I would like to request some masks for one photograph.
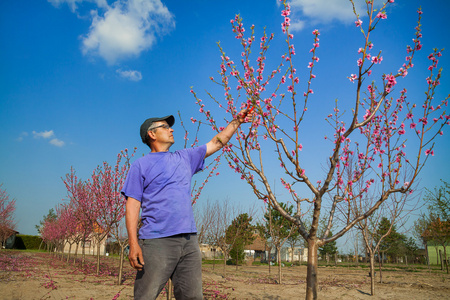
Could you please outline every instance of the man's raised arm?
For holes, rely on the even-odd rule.
[[[207,148],[205,158],[213,154],[219,150],[228,143],[228,142],[237,130],[239,126],[247,120],[251,120],[253,114],[252,110],[244,109],[239,112],[236,118],[231,121],[225,128],[225,129],[220,132],[214,136],[212,140],[206,144]]]

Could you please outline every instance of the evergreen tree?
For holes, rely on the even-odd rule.
[[[243,213],[234,219],[231,224],[227,229],[225,238],[227,243],[232,245],[230,255],[236,263],[236,265],[242,262],[245,256],[244,251],[244,247],[250,244],[254,241],[255,237],[254,232],[255,226],[251,225],[252,218],[247,213]]]
[[[405,250],[404,244],[406,240],[406,236],[400,233],[398,233],[395,224],[394,224],[389,235],[383,239],[379,247],[379,251],[393,258],[400,256],[404,254]],[[383,236],[387,232],[391,226],[391,222],[385,217],[383,217],[380,223],[375,236],[375,240],[378,241],[379,237]]]
[[[319,247],[319,252],[322,257],[324,257],[328,254],[329,255],[333,255],[337,253],[338,251],[337,245],[336,241],[333,241],[326,244],[321,247]],[[328,235],[328,237],[332,237],[332,232],[330,231]]]

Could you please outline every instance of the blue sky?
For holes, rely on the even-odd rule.
[[[273,55],[276,63],[285,51],[281,27],[281,8],[276,1],[189,1],[125,0],[121,1],[91,0],[5,0],[0,2],[1,47],[0,82],[0,133],[2,140],[0,151],[0,182],[16,203],[17,230],[24,234],[36,234],[34,226],[67,195],[61,179],[73,166],[80,178],[87,179],[96,166],[106,160],[112,163],[121,149],[137,147],[137,156],[149,152],[139,139],[138,130],[143,120],[151,116],[176,115],[179,109],[186,124],[191,116],[199,118],[198,108],[190,91],[191,86],[206,100],[205,90],[214,92],[218,98],[224,93],[212,84],[208,77],[217,75],[221,58],[216,42],[220,41],[223,47],[234,61],[239,61],[240,49],[231,31],[230,20],[239,12],[248,31],[251,24],[255,24],[257,40],[264,29],[276,37],[268,56]],[[292,4],[292,27],[297,54],[295,63],[300,74],[306,74],[312,39],[311,31],[317,28],[321,33],[317,67],[309,123],[314,126],[305,131],[304,152],[312,157],[306,168],[320,170],[329,150],[319,146],[329,129],[323,120],[333,107],[336,98],[343,102],[355,88],[346,77],[357,72],[357,50],[363,42],[348,0],[330,1],[294,0]],[[450,2],[446,1],[398,0],[386,10],[387,19],[379,23],[374,40],[375,48],[383,51],[384,60],[379,70],[395,65],[395,72],[404,61],[406,44],[412,44],[417,18],[416,9],[423,6],[423,49],[406,79],[398,80],[400,85],[408,88],[410,97],[422,99],[428,62],[427,57],[434,47],[450,49],[448,34]],[[246,205],[260,206],[245,183],[223,164],[220,175],[208,184],[200,200],[229,198]],[[420,186],[431,188],[440,184],[439,179],[449,180],[448,149],[450,145],[447,130],[439,140],[434,155],[422,172]],[[449,53],[444,51],[440,64],[443,69],[440,92],[435,97],[444,97],[449,91]],[[176,142],[172,150],[183,148],[183,133],[178,121],[175,126]],[[205,143],[211,139],[213,131],[202,130],[199,141]],[[367,19],[361,9],[361,1],[356,1],[363,23]]]

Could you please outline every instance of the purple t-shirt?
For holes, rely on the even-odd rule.
[[[139,239],[151,239],[165,237],[185,233],[197,233],[191,202],[191,179],[193,175],[204,168],[204,160],[206,152],[206,145],[198,147],[185,149],[174,152],[151,152],[135,161],[130,168],[121,193],[126,197],[131,197],[141,202],[141,216],[143,225],[139,231]]]

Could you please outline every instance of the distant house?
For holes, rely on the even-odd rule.
[[[213,259],[214,257],[217,258],[223,256],[223,254],[222,250],[218,247],[214,247],[208,244],[200,244],[200,249],[202,256],[203,259]]]
[[[267,260],[268,254],[268,249],[266,245],[266,241],[259,236],[259,235],[255,234],[255,239],[252,244],[244,246],[244,250],[246,257],[246,258],[250,258],[254,260],[260,259],[259,260],[263,261]]]
[[[433,242],[428,242],[427,247],[429,259],[430,264],[440,264],[441,262],[440,258],[438,257],[440,256],[439,251],[441,251],[443,257],[444,253],[444,247],[440,245],[432,243]],[[450,257],[450,245],[446,246],[447,259],[449,259]],[[444,256],[443,259],[445,259]]]
[[[291,262],[296,261],[305,262],[307,261],[308,253],[308,248],[300,247],[298,246],[293,248],[289,247],[285,247],[281,248],[281,260]]]
[[[4,245],[2,246],[6,249],[12,249],[14,246],[16,238],[16,235],[20,233],[14,230],[9,230],[11,231],[11,235],[6,239]]]
[[[99,245],[100,249],[100,255],[106,255],[106,246],[107,240],[109,236],[107,235],[98,243],[96,238],[95,238],[94,234],[91,233],[87,238],[84,244],[84,246],[85,254],[92,255],[97,255],[97,248]],[[64,242],[64,248],[63,252],[65,253],[69,253],[74,254],[76,250],[77,254],[81,254],[83,251],[82,246],[82,242],[78,242],[78,250],[76,244],[72,244],[71,248],[70,245],[66,239]],[[94,225],[94,232],[99,233],[103,231],[98,225]]]

